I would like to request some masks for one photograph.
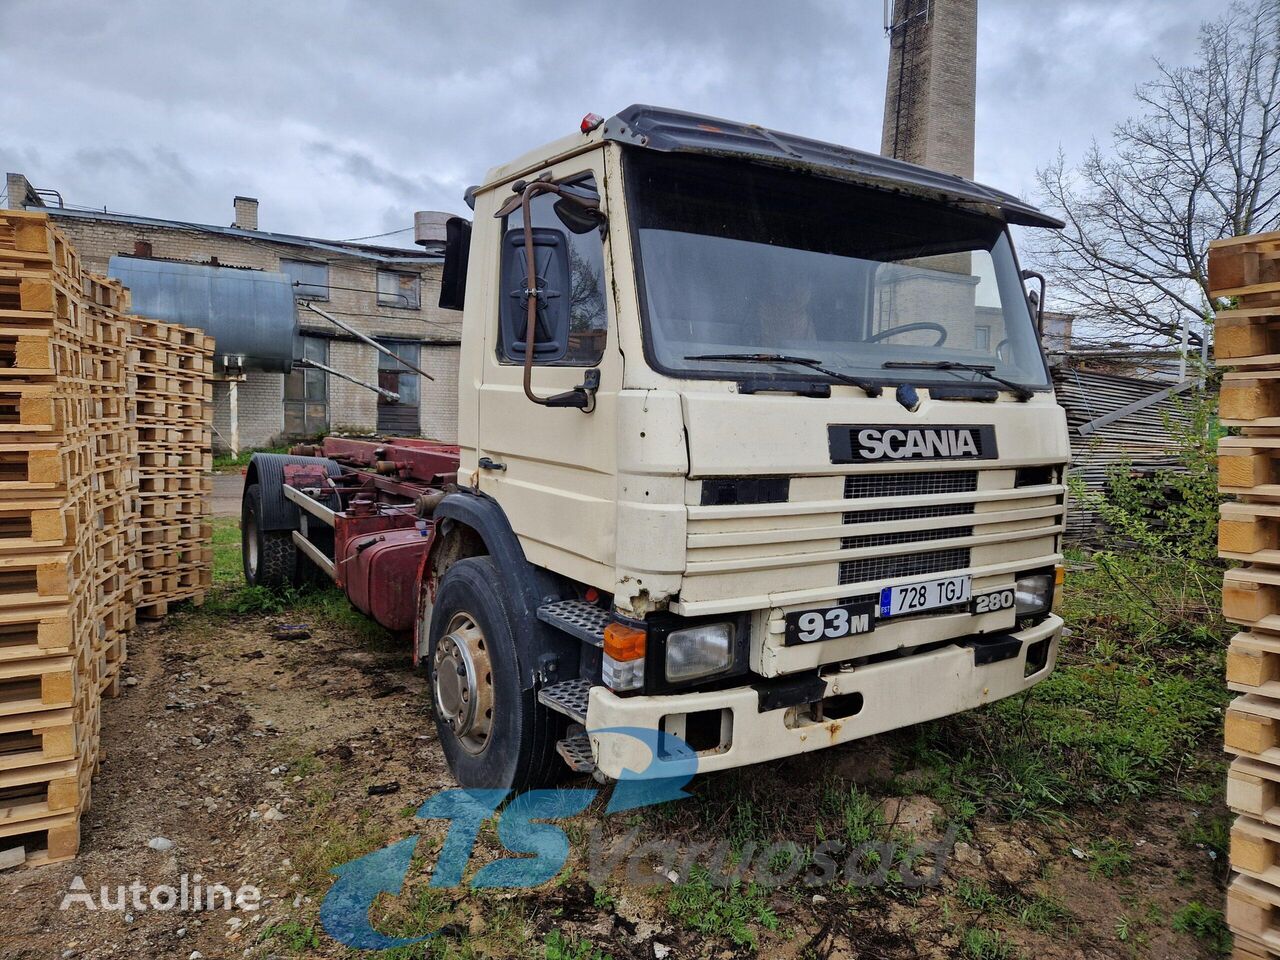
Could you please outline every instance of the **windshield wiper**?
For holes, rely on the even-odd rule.
[[[1024,402],[1030,400],[1034,395],[1034,391],[1027,385],[1008,380],[995,374],[993,366],[953,361],[939,360],[941,361],[886,361],[880,365],[885,369],[963,370],[975,373],[987,379],[1004,386],[1014,393],[1019,400]]]
[[[880,396],[882,390],[881,386],[829,369],[816,359],[807,357],[777,354],[746,354],[729,353],[719,354],[686,355],[683,359],[697,361],[722,361],[785,364],[792,364],[804,366],[830,377],[840,382],[858,387],[872,397]]]

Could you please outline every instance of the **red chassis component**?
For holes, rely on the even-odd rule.
[[[297,454],[327,457],[342,466],[342,476],[331,478],[321,466],[285,465],[284,483],[299,490],[320,507],[320,511],[305,508],[308,525],[329,521],[328,511],[332,511],[334,580],[356,607],[390,630],[400,632],[415,629],[424,562],[434,539],[435,525],[429,517],[429,503],[422,502],[456,481],[459,447],[431,441],[402,438],[371,441],[329,437],[317,448],[294,448]]]

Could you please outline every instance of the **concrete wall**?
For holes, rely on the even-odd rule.
[[[242,238],[182,227],[102,219],[65,211],[52,211],[60,228],[68,235],[89,270],[106,274],[109,259],[116,254],[134,255],[136,242],[148,243],[153,257],[207,263],[214,257],[220,265],[274,271],[281,270],[281,260],[325,261],[329,270],[329,301],[316,304],[368,335],[421,341],[422,365],[437,381],[421,383],[420,428],[422,435],[448,441],[456,441],[458,340],[461,334],[461,312],[438,309],[441,265],[437,262],[382,264],[383,268],[420,273],[420,309],[383,308],[376,303],[378,261],[275,242],[264,237]],[[284,426],[283,375],[250,372],[239,393],[240,438],[242,446],[267,446],[281,443]],[[345,428],[362,434],[377,431],[377,395],[368,390],[333,376],[327,378],[330,429]],[[299,320],[304,329],[331,334],[329,366],[372,383],[377,383],[377,352],[300,307]],[[215,446],[225,448],[230,438],[230,426],[226,384],[215,388]]]

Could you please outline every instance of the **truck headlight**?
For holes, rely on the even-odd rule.
[[[683,682],[713,675],[725,671],[732,665],[733,656],[734,624],[726,622],[700,625],[674,631],[667,635],[665,649],[665,675],[668,682]]]
[[[1052,601],[1054,582],[1054,571],[1041,571],[1018,575],[1015,587],[1015,612],[1018,617],[1048,612]]]

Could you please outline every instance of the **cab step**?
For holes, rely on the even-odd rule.
[[[596,766],[589,737],[583,732],[558,741],[556,747],[557,751],[569,767],[577,773],[594,773]]]
[[[604,631],[609,622],[609,612],[584,600],[561,600],[541,605],[536,612],[540,620],[580,640],[598,647],[603,647]]]
[[[537,695],[540,703],[569,717],[579,723],[586,723],[589,693],[593,684],[587,679],[572,679],[540,688]]]

